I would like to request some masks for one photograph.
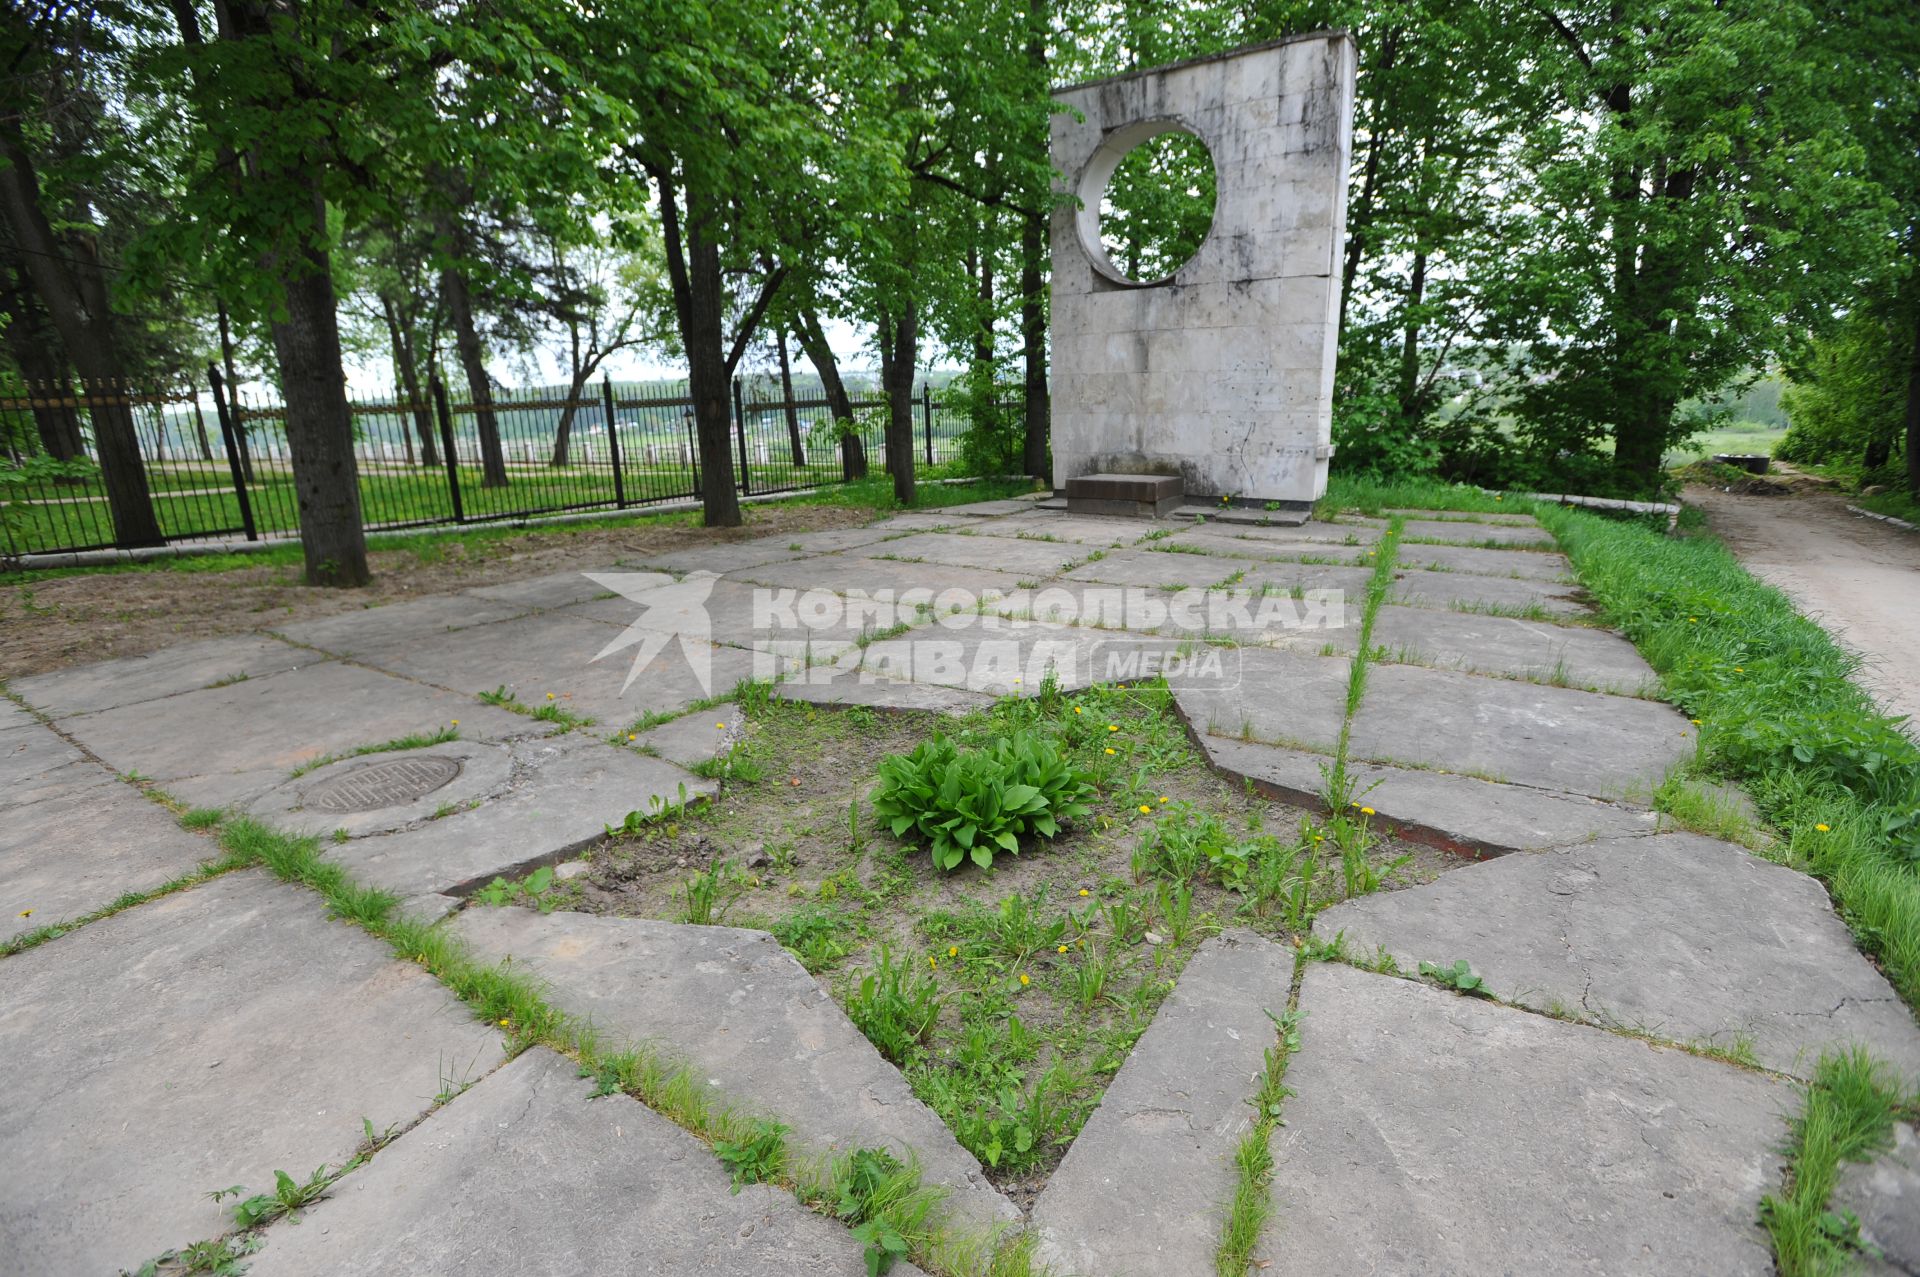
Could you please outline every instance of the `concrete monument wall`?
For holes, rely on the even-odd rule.
[[[1051,231],[1052,439],[1056,491],[1077,476],[1109,472],[1179,474],[1190,497],[1229,497],[1248,504],[1309,502],[1325,492],[1347,180],[1352,140],[1355,58],[1352,38],[1338,31],[1301,37],[1054,91],[1057,102],[1084,115],[1054,114],[1051,155],[1071,201],[1054,211]],[[1164,131],[1192,134],[1210,151],[1218,184],[1212,228],[1191,259],[1163,281],[1130,282],[1101,248],[1098,213],[1107,181],[1128,150]]]

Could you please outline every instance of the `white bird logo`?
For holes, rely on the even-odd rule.
[[[711,572],[695,572],[678,581],[664,581],[658,572],[584,573],[592,581],[642,605],[642,614],[591,659],[595,661],[635,645],[640,645],[621,689],[622,694],[671,639],[676,638],[704,693],[711,695],[711,621],[705,605],[718,575]]]

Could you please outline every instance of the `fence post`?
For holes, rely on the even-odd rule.
[[[683,419],[686,426],[689,445],[689,454],[694,496],[704,500],[704,494],[700,465],[700,443],[696,426],[695,410],[690,398],[684,412]]]
[[[224,388],[222,375],[217,367],[210,363],[207,369],[223,441],[223,447],[234,487],[246,539],[251,542],[259,539],[243,471],[240,452],[237,443]]]
[[[923,415],[926,464],[930,467],[935,465],[932,425],[931,384],[929,379],[923,386]]]
[[[453,517],[455,523],[464,523],[464,514],[458,476],[458,460],[451,420],[451,413],[444,384],[436,370],[431,376],[431,392],[438,421],[449,484]]]
[[[750,495],[750,487],[747,444],[745,434],[741,379],[737,376],[733,379],[732,392],[733,408],[739,456],[739,490],[742,495]]]
[[[618,438],[618,425],[615,415],[616,408],[614,394],[609,376],[603,376],[603,400],[609,444],[616,508],[625,509],[625,499],[620,446]]]

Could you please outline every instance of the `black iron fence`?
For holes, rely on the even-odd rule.
[[[300,527],[284,401],[255,391],[221,388],[216,376],[207,387],[31,385],[0,389],[0,551],[10,557],[150,544],[296,536]],[[352,402],[351,415],[363,520],[370,531],[633,508],[699,498],[702,478],[690,397],[634,393],[604,379],[578,391],[493,389],[486,403],[433,384],[414,399],[402,394]],[[842,447],[826,399],[770,396],[764,386],[737,379],[732,398],[734,480],[744,496],[785,492],[845,481]],[[928,385],[915,397],[917,467],[937,470],[954,461],[971,421],[957,403],[943,402]],[[874,473],[885,468],[884,397],[853,394],[854,430]],[[144,482],[130,487],[102,457],[101,431],[125,427],[130,415]]]

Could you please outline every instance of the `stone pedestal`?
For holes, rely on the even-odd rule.
[[[1304,507],[1324,492],[1331,447],[1330,423],[1355,72],[1354,44],[1346,33],[1320,33],[1059,90],[1053,96],[1068,110],[1052,117],[1052,156],[1072,200],[1054,211],[1052,226],[1053,445],[1056,492],[1078,477],[1118,473],[1177,475],[1189,499],[1283,509]],[[1217,201],[1211,229],[1194,256],[1165,280],[1128,280],[1101,248],[1099,212],[1107,183],[1126,152],[1164,131],[1189,133],[1208,147],[1217,175]]]
[[[1171,514],[1184,503],[1182,484],[1178,477],[1147,474],[1098,474],[1070,478],[1066,484],[1067,509],[1075,514],[1116,515],[1156,518]]]

